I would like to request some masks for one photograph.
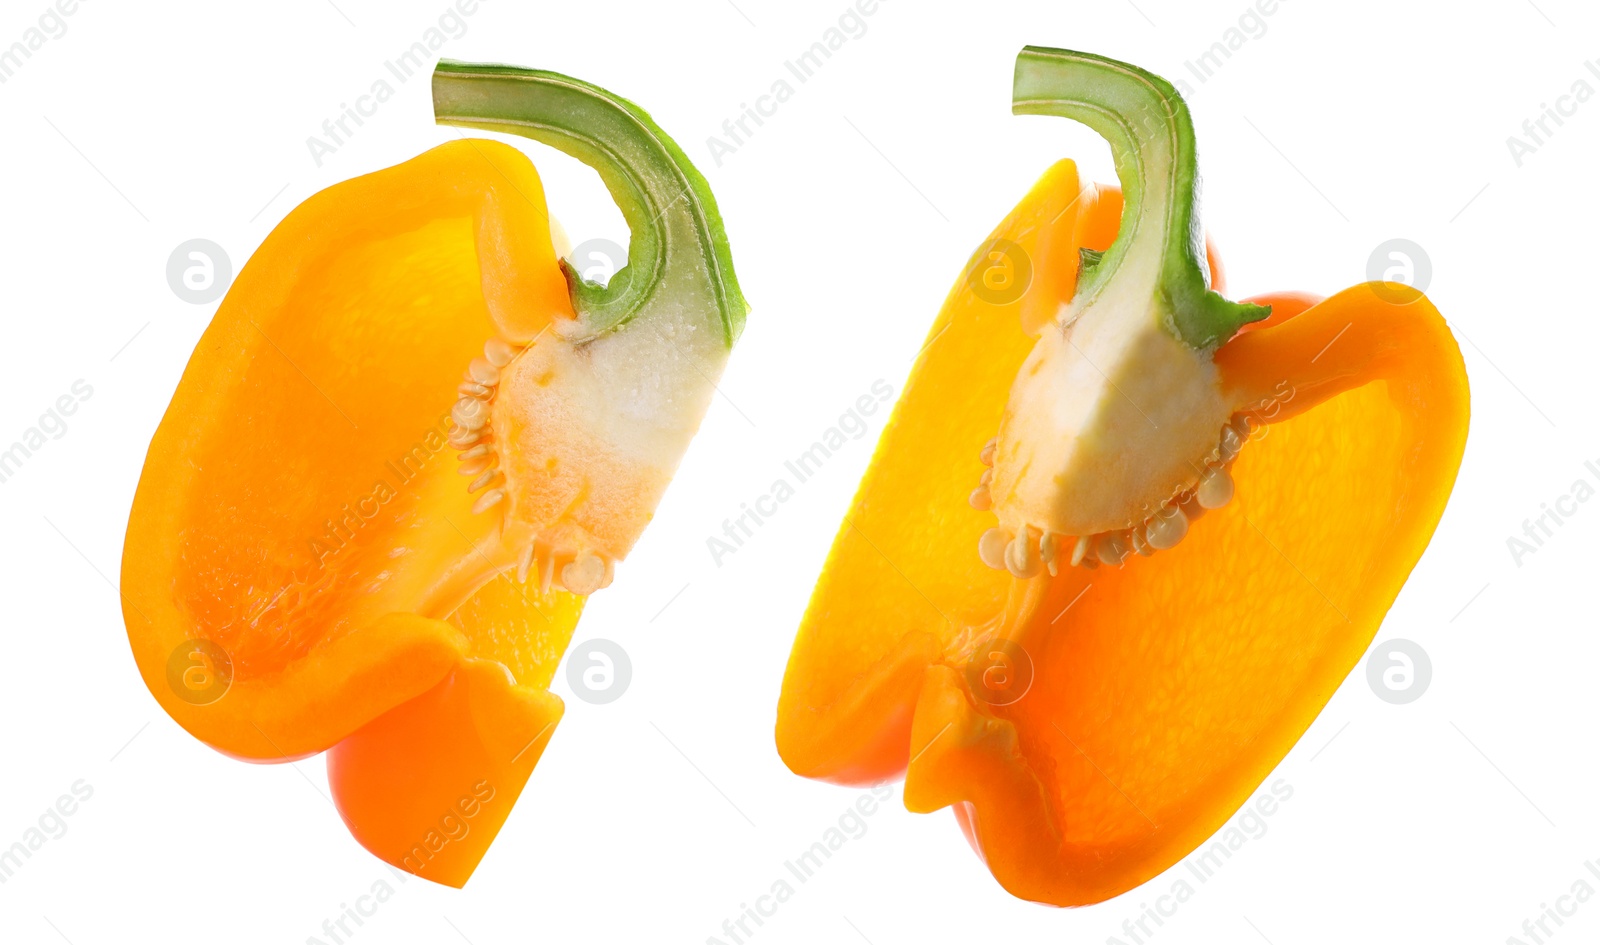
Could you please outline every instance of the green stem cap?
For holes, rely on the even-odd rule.
[[[1080,297],[1097,292],[1133,259],[1156,260],[1158,289],[1165,302],[1171,331],[1192,348],[1210,351],[1230,339],[1243,324],[1267,317],[1271,308],[1231,302],[1210,289],[1203,236],[1198,217],[1198,181],[1193,124],[1186,104],[1170,82],[1134,66],[1093,54],[1028,45],[1017,57],[1012,107],[1015,114],[1040,114],[1072,118],[1089,126],[1109,142],[1125,200],[1119,236],[1098,260],[1089,260],[1076,292]]]
[[[729,348],[742,331],[748,306],[739,288],[726,235],[711,189],[680,148],[640,107],[603,89],[555,72],[441,59],[434,72],[432,87],[435,115],[439,123],[519,135],[556,147],[595,168],[622,212],[631,232],[627,264],[603,286],[585,281],[563,260],[576,312],[597,333],[618,328],[649,307],[704,304],[715,309]]]

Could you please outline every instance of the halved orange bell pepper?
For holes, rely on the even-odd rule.
[[[128,638],[147,686],[171,717],[212,748],[251,761],[285,761],[325,751],[334,800],[356,839],[385,861],[441,883],[464,884],[504,821],[563,712],[560,699],[546,691],[588,594],[604,587],[646,524],[702,417],[746,313],[712,194],[678,147],[634,104],[556,73],[442,62],[433,81],[439,121],[524,135],[555,145],[597,168],[633,232],[627,265],[602,286],[583,281],[555,252],[540,177],[520,151],[490,139],[453,140],[400,165],[330,187],[296,207],[252,255],[198,345],[150,447],[129,522],[121,577]]]
[[[1238,305],[1220,297],[1220,274],[1198,236],[1192,124],[1173,87],[1136,67],[1080,53],[1028,47],[1017,60],[1016,112],[1075,116],[1110,139],[1123,189],[1081,185],[1070,160],[1052,166],[973,258],[936,320],[834,544],[794,643],[778,707],[777,748],[796,774],[854,785],[905,776],[905,805],[914,812],[949,807],[998,881],[1017,897],[1064,906],[1094,903],[1127,891],[1175,863],[1225,823],[1291,748],[1362,655],[1434,531],[1452,488],[1467,434],[1470,398],[1460,353],[1443,318],[1421,294],[1402,286],[1362,284],[1327,299],[1287,292]],[[1014,274],[1032,266],[1031,284],[997,292],[996,266]]]

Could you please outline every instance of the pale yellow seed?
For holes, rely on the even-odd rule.
[[[990,491],[986,486],[979,486],[969,494],[969,505],[980,512],[989,511],[992,503]]]
[[[457,401],[450,415],[457,425],[464,429],[475,430],[482,428],[487,422],[489,412],[484,402],[469,397],[465,397]]]
[[[1154,550],[1149,544],[1146,535],[1146,523],[1142,523],[1131,531],[1130,542],[1135,552],[1141,556],[1147,557],[1153,554]]]
[[[484,347],[484,357],[492,365],[498,368],[506,366],[516,357],[517,349],[503,340],[495,338],[487,341]]]
[[[606,570],[605,563],[598,555],[587,551],[579,554],[575,560],[564,567],[561,574],[562,583],[571,594],[588,595],[599,589],[604,579]]]
[[[506,492],[502,489],[495,488],[485,492],[476,500],[471,510],[475,514],[482,513],[497,504],[506,497]]]
[[[1058,575],[1058,535],[1047,531],[1042,534],[1040,541],[1040,557],[1046,568],[1052,577]]]
[[[980,485],[985,486],[989,486],[992,484],[994,476],[994,471],[992,468],[986,470],[980,477]]]
[[[469,380],[458,385],[458,393],[481,400],[491,400],[493,395],[493,389]]]
[[[1196,491],[1196,497],[1199,504],[1205,509],[1219,509],[1225,506],[1233,497],[1235,489],[1234,483],[1227,469],[1222,467],[1211,467],[1201,478]]]
[[[499,381],[499,369],[494,365],[484,358],[475,358],[468,364],[467,373],[469,379],[481,385],[492,386]]]
[[[988,529],[980,538],[978,548],[979,556],[985,565],[996,570],[1003,570],[1005,566],[1005,551],[1012,537],[998,527]]]
[[[1025,526],[1007,548],[1005,555],[1006,568],[1015,578],[1026,579],[1036,576],[1039,572],[1041,563],[1029,538],[1029,528]]]
[[[1100,535],[1097,540],[1095,550],[1096,556],[1101,563],[1121,566],[1129,551],[1129,541],[1119,532],[1109,532]]]
[[[1220,458],[1223,463],[1230,462],[1237,457],[1242,448],[1243,440],[1231,424],[1223,427],[1218,450]]]
[[[1070,566],[1076,567],[1085,561],[1088,555],[1091,545],[1091,536],[1084,535],[1078,538],[1074,546],[1069,562]]]
[[[979,456],[980,462],[987,466],[993,466],[997,449],[997,438],[989,440],[981,451]]]
[[[480,476],[469,485],[468,490],[469,494],[476,492],[484,488],[496,480],[500,475],[500,471],[496,468],[488,468]]]
[[[1169,505],[1164,507],[1146,523],[1147,537],[1150,546],[1158,550],[1166,550],[1177,546],[1186,535],[1188,528],[1188,521],[1181,509],[1174,505]]]
[[[475,476],[490,468],[494,465],[494,457],[485,453],[463,461],[458,468],[458,474],[465,476]]]
[[[490,450],[488,443],[482,443],[459,454],[457,458],[464,461],[488,454]]]
[[[530,541],[523,551],[518,563],[516,573],[516,579],[519,584],[525,584],[529,570],[533,562],[536,548],[535,543]]]

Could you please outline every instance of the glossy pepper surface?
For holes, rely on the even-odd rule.
[[[948,806],[997,880],[1017,897],[1064,906],[1093,903],[1125,892],[1175,864],[1224,824],[1303,734],[1366,648],[1426,546],[1446,505],[1464,449],[1470,400],[1461,355],[1443,318],[1420,292],[1395,284],[1362,284],[1326,298],[1285,292],[1234,304],[1220,297],[1221,273],[1198,233],[1193,135],[1186,106],[1168,83],[1137,68],[1083,53],[1030,47],[1018,58],[1015,111],[1078,118],[1109,138],[1123,189],[1082,184],[1070,160],[1052,166],[974,256],[937,318],[831,550],[792,649],[779,703],[776,733],[780,755],[795,773],[849,785],[903,777],[906,807],[924,813]]]
[[[704,181],[673,142],[634,104],[555,72],[442,62],[433,79],[438,121],[528,136],[565,150],[597,169],[633,232],[626,265],[603,286],[586,282],[557,256],[540,178],[522,152],[492,139],[453,140],[402,164],[327,188],[293,210],[252,255],[197,346],[150,448],[131,513],[123,563],[124,614],[133,653],[151,693],[181,726],[217,750],[251,761],[286,761],[326,751],[332,797],[355,838],[385,861],[446,885],[464,884],[505,820],[562,714],[562,701],[547,690],[588,595],[606,586],[649,519],[701,418],[746,314],[716,206]]]

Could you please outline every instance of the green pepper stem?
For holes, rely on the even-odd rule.
[[[596,170],[624,216],[631,233],[627,264],[603,286],[585,281],[563,260],[576,311],[596,333],[621,327],[662,290],[681,292],[698,288],[708,292],[718,312],[726,343],[731,346],[742,330],[748,307],[740,290],[723,224],[708,184],[677,145],[640,107],[603,89],[558,73],[509,66],[441,60],[435,70],[432,85],[435,115],[439,123],[519,135],[537,140],[570,154]],[[682,281],[693,273],[701,285],[690,288]]]
[[[1065,116],[1089,126],[1108,141],[1123,193],[1124,207],[1119,236],[1079,282],[1078,296],[1092,296],[1117,275],[1130,259],[1156,261],[1158,289],[1170,306],[1171,330],[1193,348],[1210,350],[1229,339],[1243,323],[1266,317],[1270,308],[1232,303],[1211,290],[1198,211],[1198,180],[1193,124],[1186,104],[1170,82],[1134,66],[1091,54],[1028,45],[1018,56],[1014,78],[1013,113]]]

